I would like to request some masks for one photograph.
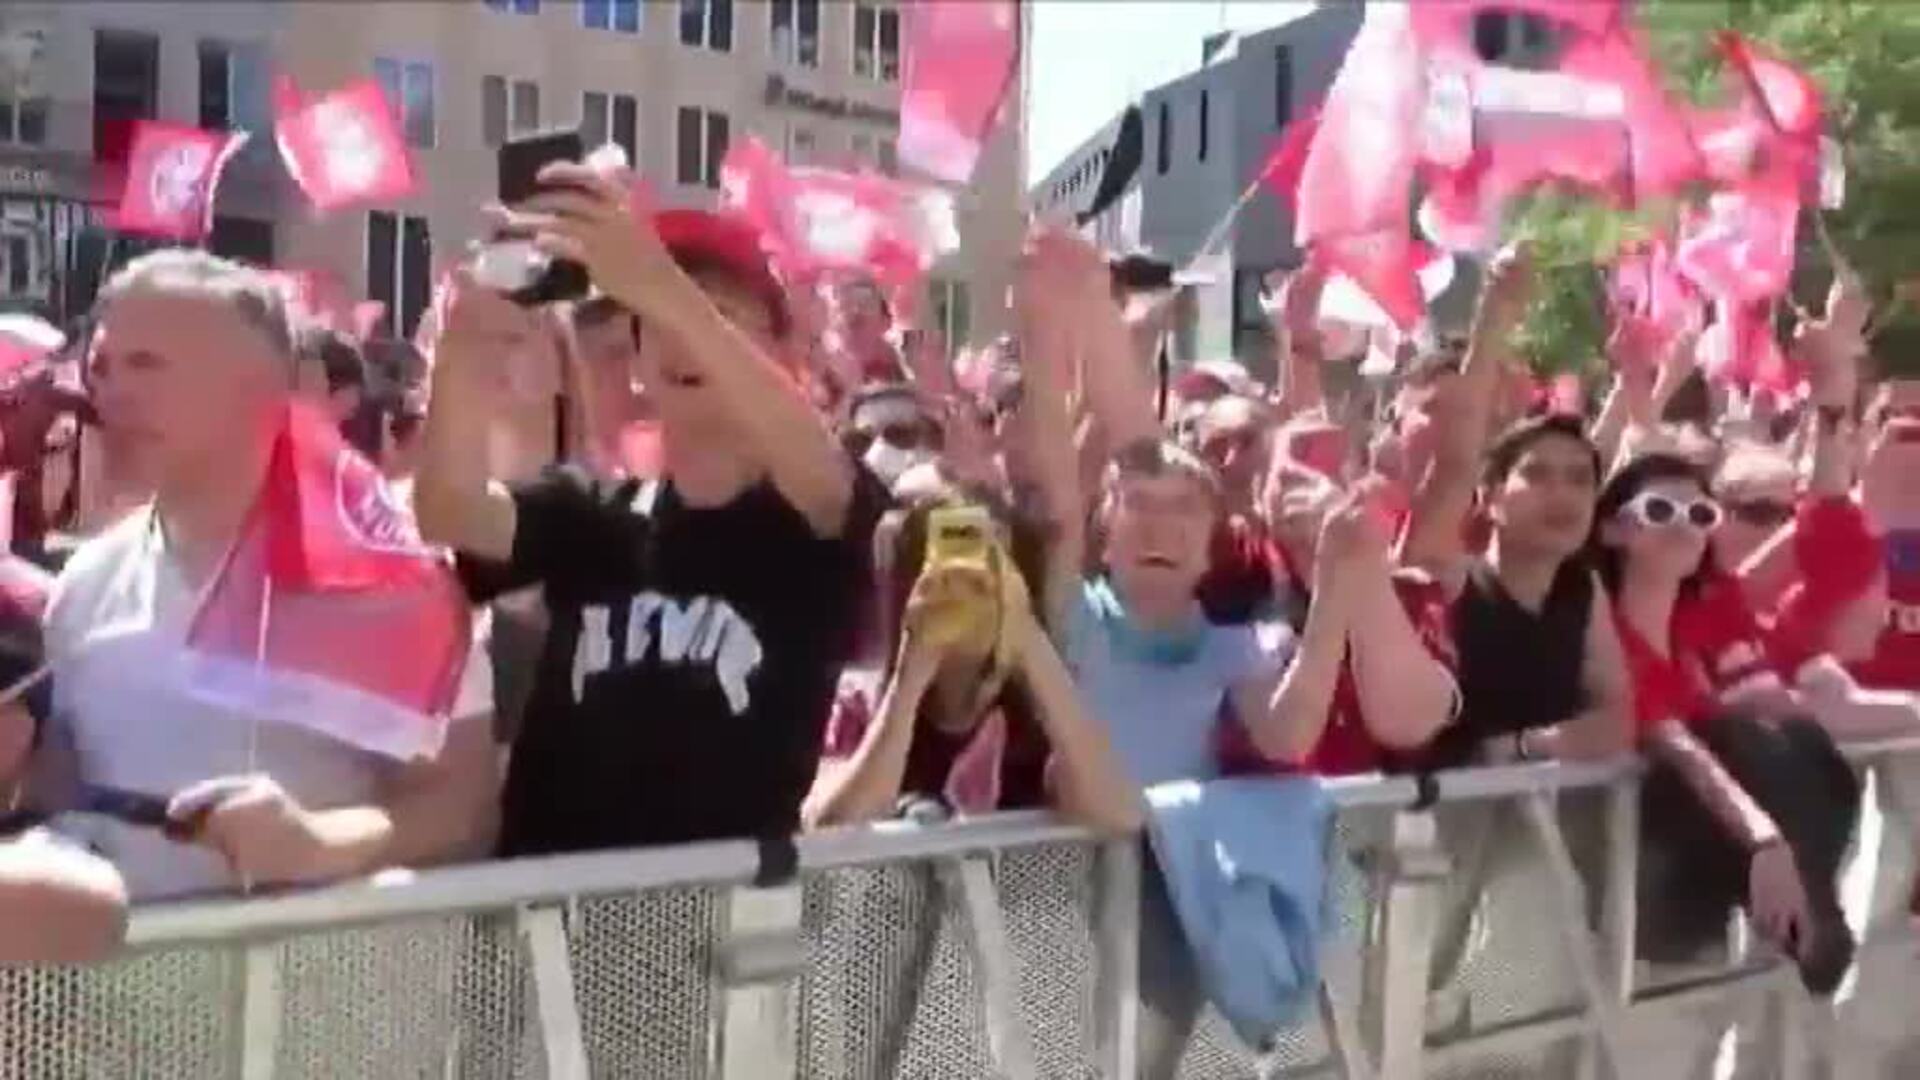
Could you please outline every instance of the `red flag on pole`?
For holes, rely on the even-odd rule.
[[[1818,84],[1798,68],[1761,46],[1732,31],[1722,31],[1718,43],[1731,71],[1742,79],[1754,103],[1774,129],[1787,136],[1800,139],[1817,139],[1822,123],[1822,96]]]
[[[290,80],[276,83],[275,106],[276,141],[285,167],[316,209],[326,211],[352,203],[388,201],[407,197],[416,190],[413,164],[394,109],[377,80],[365,79],[311,100],[303,100]]]
[[[211,229],[216,188],[225,165],[249,137],[245,132],[211,131],[145,120],[135,122],[126,167],[125,183],[111,224],[122,231],[191,242],[201,240]]]
[[[1261,181],[1291,213],[1296,204],[1297,190],[1301,180],[1309,151],[1318,128],[1320,116],[1317,109],[1290,121],[1263,164],[1259,174]]]
[[[905,27],[904,76],[898,149],[901,161],[945,183],[964,184],[970,180],[984,144],[1001,115],[1017,75],[1020,44],[1018,0],[921,0],[901,8]]]
[[[344,443],[334,425],[304,405],[290,404],[273,444],[265,480],[235,545],[209,587],[189,630],[193,692],[268,721],[303,727],[367,750],[402,759],[434,754],[442,741],[469,647],[470,615],[462,593],[442,555],[422,545],[411,516],[395,502],[376,469]]]

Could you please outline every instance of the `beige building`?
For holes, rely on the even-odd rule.
[[[61,315],[85,308],[104,264],[139,246],[101,229],[102,182],[131,118],[248,129],[261,135],[232,165],[222,186],[211,247],[283,266],[331,270],[361,295],[387,301],[405,330],[424,307],[432,272],[474,237],[495,184],[494,146],[514,131],[580,125],[592,139],[620,141],[669,205],[711,205],[717,194],[719,161],[730,141],[752,133],[797,163],[868,162],[891,169],[898,124],[901,29],[893,0],[303,0],[274,3],[221,0],[9,0],[0,12],[0,307],[37,306]],[[274,72],[285,72],[311,92],[376,75],[396,102],[424,184],[416,197],[393,205],[315,216],[288,183],[270,146],[268,88]],[[996,134],[972,189],[959,195],[964,250],[930,276],[928,318],[962,340],[981,340],[1002,330],[1007,269],[1018,246],[1022,190],[1017,123]]]

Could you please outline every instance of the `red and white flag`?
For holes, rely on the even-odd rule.
[[[466,600],[442,554],[422,544],[411,515],[396,502],[376,469],[344,443],[333,423],[303,404],[290,404],[274,441],[265,480],[234,547],[209,587],[190,627],[190,689],[197,695],[267,721],[298,726],[398,760],[433,755],[442,743],[468,653],[471,628]]]
[[[39,369],[45,362],[63,349],[67,338],[59,329],[39,317],[22,313],[0,314],[0,387],[10,386]]]
[[[285,167],[315,208],[323,212],[350,204],[397,200],[413,194],[416,184],[411,156],[397,121],[397,113],[377,80],[369,78],[314,98],[304,98],[288,79],[278,81],[274,95],[276,140]]]
[[[762,233],[763,243],[787,280],[797,280],[832,271],[860,271],[887,285],[895,286],[917,280],[935,261],[959,247],[951,194],[936,187],[915,185],[872,174],[807,168],[790,170],[757,139],[747,138],[733,144],[722,169],[722,206],[740,215]]]
[[[215,195],[222,170],[249,137],[245,132],[212,131],[145,120],[135,122],[126,165],[125,183],[111,223],[117,230],[189,242],[199,241],[211,230]]]
[[[1017,75],[1020,46],[1019,0],[920,0],[902,8],[906,38],[898,152],[902,162],[942,182],[965,185],[971,178],[983,146],[1001,116]]]

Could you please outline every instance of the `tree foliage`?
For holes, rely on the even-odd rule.
[[[1654,55],[1677,95],[1700,105],[1728,101],[1714,36],[1728,28],[1769,46],[1813,76],[1824,90],[1829,133],[1843,148],[1848,173],[1845,205],[1823,216],[1837,247],[1868,281],[1883,317],[1875,351],[1887,371],[1920,372],[1920,311],[1905,309],[1894,299],[1896,286],[1920,276],[1915,253],[1920,243],[1920,3],[1895,0],[1640,0],[1635,9]],[[1598,275],[1577,266],[1583,242],[1591,259],[1604,259],[1634,226],[1589,201],[1557,197],[1531,199],[1518,216],[1518,230],[1545,237],[1553,251],[1540,295],[1529,314],[1522,345],[1537,368],[1564,370],[1597,356],[1605,331]],[[1795,290],[1806,301],[1823,294],[1830,270],[1812,228],[1804,229]]]

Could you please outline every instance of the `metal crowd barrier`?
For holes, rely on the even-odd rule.
[[[894,823],[799,837],[796,881],[760,889],[762,850],[742,841],[432,869],[287,895],[151,906],[134,914],[126,957],[98,968],[0,970],[0,1080],[135,1078],[661,1078],[1136,1077],[1137,971],[1139,840],[1102,841],[1040,813],[1017,813],[927,827]],[[1920,740],[1848,748],[1873,783],[1845,898],[1865,935],[1859,979],[1830,1007],[1809,1001],[1789,968],[1735,941],[1724,966],[1655,978],[1636,971],[1633,948],[1639,765],[1524,765],[1444,773],[1429,792],[1407,778],[1358,777],[1328,782],[1338,810],[1325,984],[1308,1015],[1258,1049],[1239,1044],[1210,1016],[1189,1046],[1181,1076],[1203,1078],[1338,1075],[1363,1080],[1440,1076],[1683,1077],[1719,1043],[1737,1041],[1773,1075],[1898,1076],[1869,1051],[1900,1052],[1919,964],[1903,917],[1918,802],[1900,767]],[[1499,823],[1481,927],[1433,994],[1435,938],[1466,873],[1448,848],[1465,820]],[[1859,1024],[1850,1015],[1880,1000],[1893,1020]],[[1605,866],[1591,903],[1578,868]]]

